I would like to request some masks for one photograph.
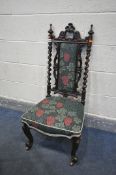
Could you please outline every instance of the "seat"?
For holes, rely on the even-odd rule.
[[[79,145],[82,131],[83,127],[84,117],[84,107],[86,94],[87,80],[88,74],[89,60],[91,49],[92,43],[93,33],[92,24],[87,37],[82,39],[79,32],[75,30],[75,28],[71,22],[65,27],[65,31],[61,31],[57,39],[52,29],[52,25],[50,25],[49,33],[48,50],[48,71],[47,92],[47,96],[41,101],[27,112],[21,116],[21,120],[23,124],[23,130],[29,141],[26,144],[26,150],[30,150],[33,144],[33,137],[30,130],[34,129],[39,132],[46,135],[56,137],[65,137],[72,140],[71,160],[70,163],[71,166],[75,164],[78,160],[76,154],[77,149]],[[83,61],[82,56],[82,52],[84,47],[86,47],[86,54],[85,61]],[[53,58],[52,53],[54,48],[55,55]],[[84,64],[84,71],[81,70]],[[53,72],[52,69],[52,64],[53,66]]]
[[[22,116],[23,122],[24,122],[33,128],[33,127],[37,129],[41,132],[43,133],[47,133],[47,135],[62,136],[66,136],[64,137],[70,138],[74,136],[80,136],[83,123],[83,120],[84,108],[82,104],[73,99],[69,99],[65,97],[47,97],[30,110],[30,111]]]

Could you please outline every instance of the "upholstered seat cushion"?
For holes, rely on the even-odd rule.
[[[63,97],[48,97],[43,100],[35,106],[29,111],[22,116],[22,122],[27,124],[31,127],[29,128],[35,128],[35,129],[48,135],[57,136],[65,136],[67,137],[80,136],[83,124],[84,107],[83,106],[81,103],[74,99],[67,98]]]

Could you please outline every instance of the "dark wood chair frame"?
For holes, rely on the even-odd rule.
[[[84,106],[85,105],[85,101],[87,84],[88,72],[90,57],[92,43],[94,31],[93,33],[93,25],[90,26],[90,29],[88,33],[88,36],[83,39],[81,37],[79,32],[74,30],[76,29],[75,28],[72,23],[69,23],[68,26],[65,27],[65,31],[61,31],[58,38],[55,38],[54,33],[52,29],[52,24],[50,24],[50,28],[48,32],[49,33],[48,52],[48,71],[47,90],[47,97],[50,97],[53,90],[54,94],[57,94],[55,93],[61,94],[65,97],[69,96],[73,96],[77,98],[80,96],[81,98],[81,102]],[[77,78],[75,78],[75,82],[73,92],[68,92],[64,90],[58,90],[58,79],[59,63],[60,43],[74,43],[79,45],[80,49],[80,55],[78,61],[78,63],[75,70],[75,74]],[[75,164],[77,161],[76,151],[77,151],[81,138],[81,136],[77,137],[72,137],[72,142],[71,159],[70,164],[71,166]],[[26,150],[30,150],[33,144],[33,138],[28,125],[24,123],[22,128],[24,132],[28,139],[28,141],[26,144]],[[83,77],[83,83],[81,92],[78,91],[78,84],[81,77],[82,71],[82,64],[81,51],[83,46],[86,46],[86,53],[84,70]],[[51,74],[52,68],[52,46],[55,45],[57,53],[56,51],[56,54],[54,60],[53,72],[55,80],[55,84],[53,88],[51,86],[51,78],[52,72]]]

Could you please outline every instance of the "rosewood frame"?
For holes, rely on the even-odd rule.
[[[55,38],[54,33],[52,29],[52,24],[50,24],[50,28],[48,32],[49,33],[48,52],[48,71],[47,90],[47,97],[50,97],[51,95],[51,90],[52,92],[61,94],[66,97],[70,95],[78,98],[78,96],[81,96],[81,102],[84,106],[85,102],[86,92],[87,84],[88,72],[90,57],[92,42],[94,32],[93,31],[93,25],[90,26],[90,29],[88,33],[88,36],[83,39],[81,37],[79,32],[77,31],[75,31],[75,29],[72,23],[69,23],[68,26],[65,27],[65,31],[61,31],[60,34],[58,38]],[[80,46],[80,50],[78,62],[77,66],[75,70],[75,76],[76,74],[74,89],[73,93],[72,93],[65,91],[58,90],[58,81],[59,59],[59,54],[60,46],[59,44],[63,42],[70,43],[75,43],[79,45]],[[72,140],[72,144],[71,157],[70,165],[73,166],[78,160],[76,156],[76,152],[79,146],[81,136],[77,137],[74,137],[70,140]],[[78,83],[81,77],[82,71],[82,65],[81,50],[85,45],[86,47],[86,51],[85,64],[83,76],[83,81],[82,90],[81,92],[77,91],[78,87]],[[31,129],[25,122],[22,128],[24,132],[25,135],[27,136],[28,140],[26,144],[26,150],[30,150],[33,144],[33,139],[30,129]],[[56,47],[56,54],[54,59],[53,72],[55,80],[55,85],[52,89],[51,84],[51,78],[52,72],[51,74],[52,68],[52,47],[54,43]]]
[[[87,84],[88,72],[90,57],[92,42],[94,32],[93,31],[93,25],[90,26],[90,29],[88,33],[89,35],[83,39],[81,37],[79,32],[74,30],[76,29],[75,28],[72,23],[69,23],[68,26],[65,27],[65,31],[61,31],[58,37],[59,38],[55,38],[54,33],[52,29],[52,24],[50,24],[50,28],[48,32],[49,33],[48,52],[48,72],[47,91],[47,97],[51,96],[51,91],[54,91],[54,93],[58,93],[63,95],[64,96],[68,96],[70,95],[76,97],[81,96],[81,102],[84,106],[85,102],[86,92]],[[75,84],[74,89],[72,93],[70,92],[58,90],[58,80],[59,62],[59,61],[60,43],[73,43],[78,44],[78,45],[80,48],[78,57],[78,63],[75,70],[75,76],[76,76],[75,80]],[[86,46],[86,54],[84,71],[83,75],[83,85],[81,89],[81,92],[77,90],[78,88],[78,84],[81,77],[82,71],[82,64],[81,51],[84,46]],[[52,49],[53,43],[56,47],[56,54],[54,59],[53,72],[55,80],[55,86],[53,87],[51,87],[51,78],[52,72],[51,74],[52,68]],[[70,36],[71,33],[72,38],[68,38],[67,36],[67,32]]]

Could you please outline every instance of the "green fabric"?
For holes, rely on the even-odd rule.
[[[59,70],[58,87],[59,90],[72,91],[73,91],[75,78],[75,70],[76,66],[77,58],[78,47],[77,44],[62,43],[60,47],[60,55]]]
[[[30,125],[38,129],[48,133],[66,135],[70,135],[80,133],[83,123],[84,108],[82,104],[76,100],[62,97],[49,97],[43,100],[35,106],[28,112],[23,115],[22,118],[22,122],[26,122]]]

